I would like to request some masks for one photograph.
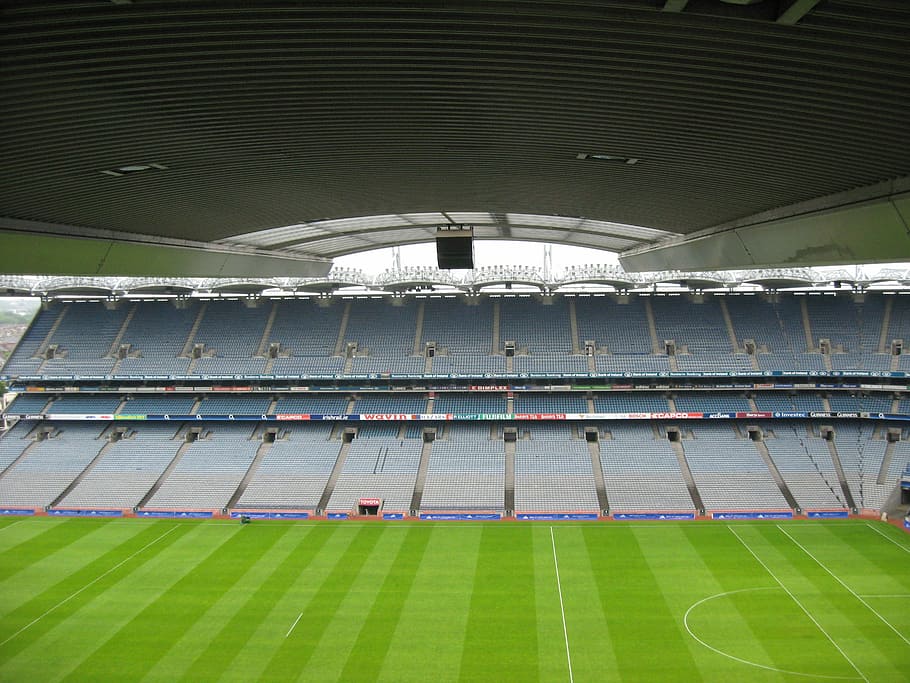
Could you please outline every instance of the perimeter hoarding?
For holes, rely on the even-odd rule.
[[[853,411],[773,412],[640,412],[608,413],[442,413],[426,414],[404,413],[374,414],[217,414],[84,414],[52,413],[48,414],[12,413],[6,414],[26,420],[83,421],[173,421],[186,422],[255,421],[292,421],[404,422],[411,421],[438,422],[443,421],[614,421],[637,420],[710,420],[759,419],[864,419],[901,421],[910,421],[910,415]]]

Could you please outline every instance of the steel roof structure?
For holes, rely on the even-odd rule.
[[[430,267],[406,267],[388,270],[371,277],[359,269],[334,268],[323,278],[128,278],[69,276],[34,276],[0,275],[0,296],[49,297],[181,297],[218,295],[256,297],[268,292],[270,296],[325,295],[356,293],[468,294],[515,289],[516,293],[618,292],[677,291],[690,292],[711,291],[800,290],[831,291],[843,288],[852,292],[881,290],[905,292],[910,285],[910,270],[884,269],[875,272],[821,271],[808,268],[766,269],[744,271],[700,272],[667,271],[629,274],[620,267],[588,263],[547,274],[540,268],[521,266],[482,267],[459,276]]]
[[[0,11],[0,93],[3,125],[0,169],[0,270],[10,273],[160,276],[323,276],[336,256],[382,247],[432,240],[437,225],[474,225],[476,238],[548,241],[617,251],[626,270],[696,270],[893,261],[910,256],[910,5],[902,0],[479,0],[451,3],[181,0],[7,0]]]

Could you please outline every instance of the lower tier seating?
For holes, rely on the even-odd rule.
[[[224,507],[353,511],[360,498],[382,498],[384,511],[441,511],[594,512],[607,508],[615,512],[756,511],[795,508],[799,510],[841,510],[851,506],[880,511],[895,493],[902,472],[910,466],[910,435],[899,423],[825,418],[821,420],[538,422],[327,422],[138,421],[22,420],[0,437],[0,507],[150,508],[220,510]]]

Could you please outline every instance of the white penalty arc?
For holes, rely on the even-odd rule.
[[[817,674],[785,670],[744,659],[723,651],[709,644],[695,634],[689,624],[690,614],[698,607],[713,600],[740,593],[773,590],[783,590],[776,586],[767,586],[738,589],[719,593],[700,599],[688,608],[683,617],[684,626],[691,637],[703,646],[717,654],[745,665],[779,673],[810,678],[837,680],[863,680],[858,676],[841,676]]]

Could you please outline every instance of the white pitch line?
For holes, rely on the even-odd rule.
[[[14,522],[10,524],[0,527],[0,531],[4,530],[21,523],[26,520],[19,519],[21,520],[19,520]]]
[[[734,529],[730,528],[731,533],[735,536],[753,557],[781,587],[801,609],[841,654],[844,658],[854,669],[866,683],[870,683],[868,679],[863,673],[831,636],[812,615],[808,610],[761,559],[743,539],[739,535]]]
[[[905,599],[910,598],[910,594],[866,594],[859,596],[865,598],[885,598],[894,599],[896,598],[901,599]]]
[[[49,614],[74,598],[96,583],[116,570],[151,546],[155,544],[181,526],[177,524],[170,529],[94,579],[78,590],[62,600],[21,628],[0,643],[1,647],[32,626]]]
[[[574,683],[574,679],[568,638],[563,596],[561,588],[561,584],[556,547],[555,544],[555,538],[552,525],[549,527],[553,552],[555,571],[560,605],[566,650],[568,670],[570,683]]]
[[[289,637],[289,636],[296,626],[302,617],[302,611],[295,620],[287,632],[285,638]]]
[[[874,614],[900,638],[908,645],[910,645],[910,640],[905,636],[889,622],[865,600],[836,575],[813,554],[778,524],[777,528],[833,578],[850,593]]]
[[[830,675],[814,674],[785,670],[775,667],[765,665],[735,656],[717,648],[704,641],[695,634],[689,625],[690,614],[701,605],[716,599],[745,592],[771,590],[779,590],[779,587],[758,587],[734,590],[720,593],[703,598],[694,603],[684,614],[684,626],[691,637],[711,651],[740,663],[762,669],[795,676],[841,680],[858,680],[857,677],[834,676]]]
[[[866,526],[871,529],[884,538],[906,552],[910,553],[910,547],[905,546],[878,529],[872,524],[867,522]]]

